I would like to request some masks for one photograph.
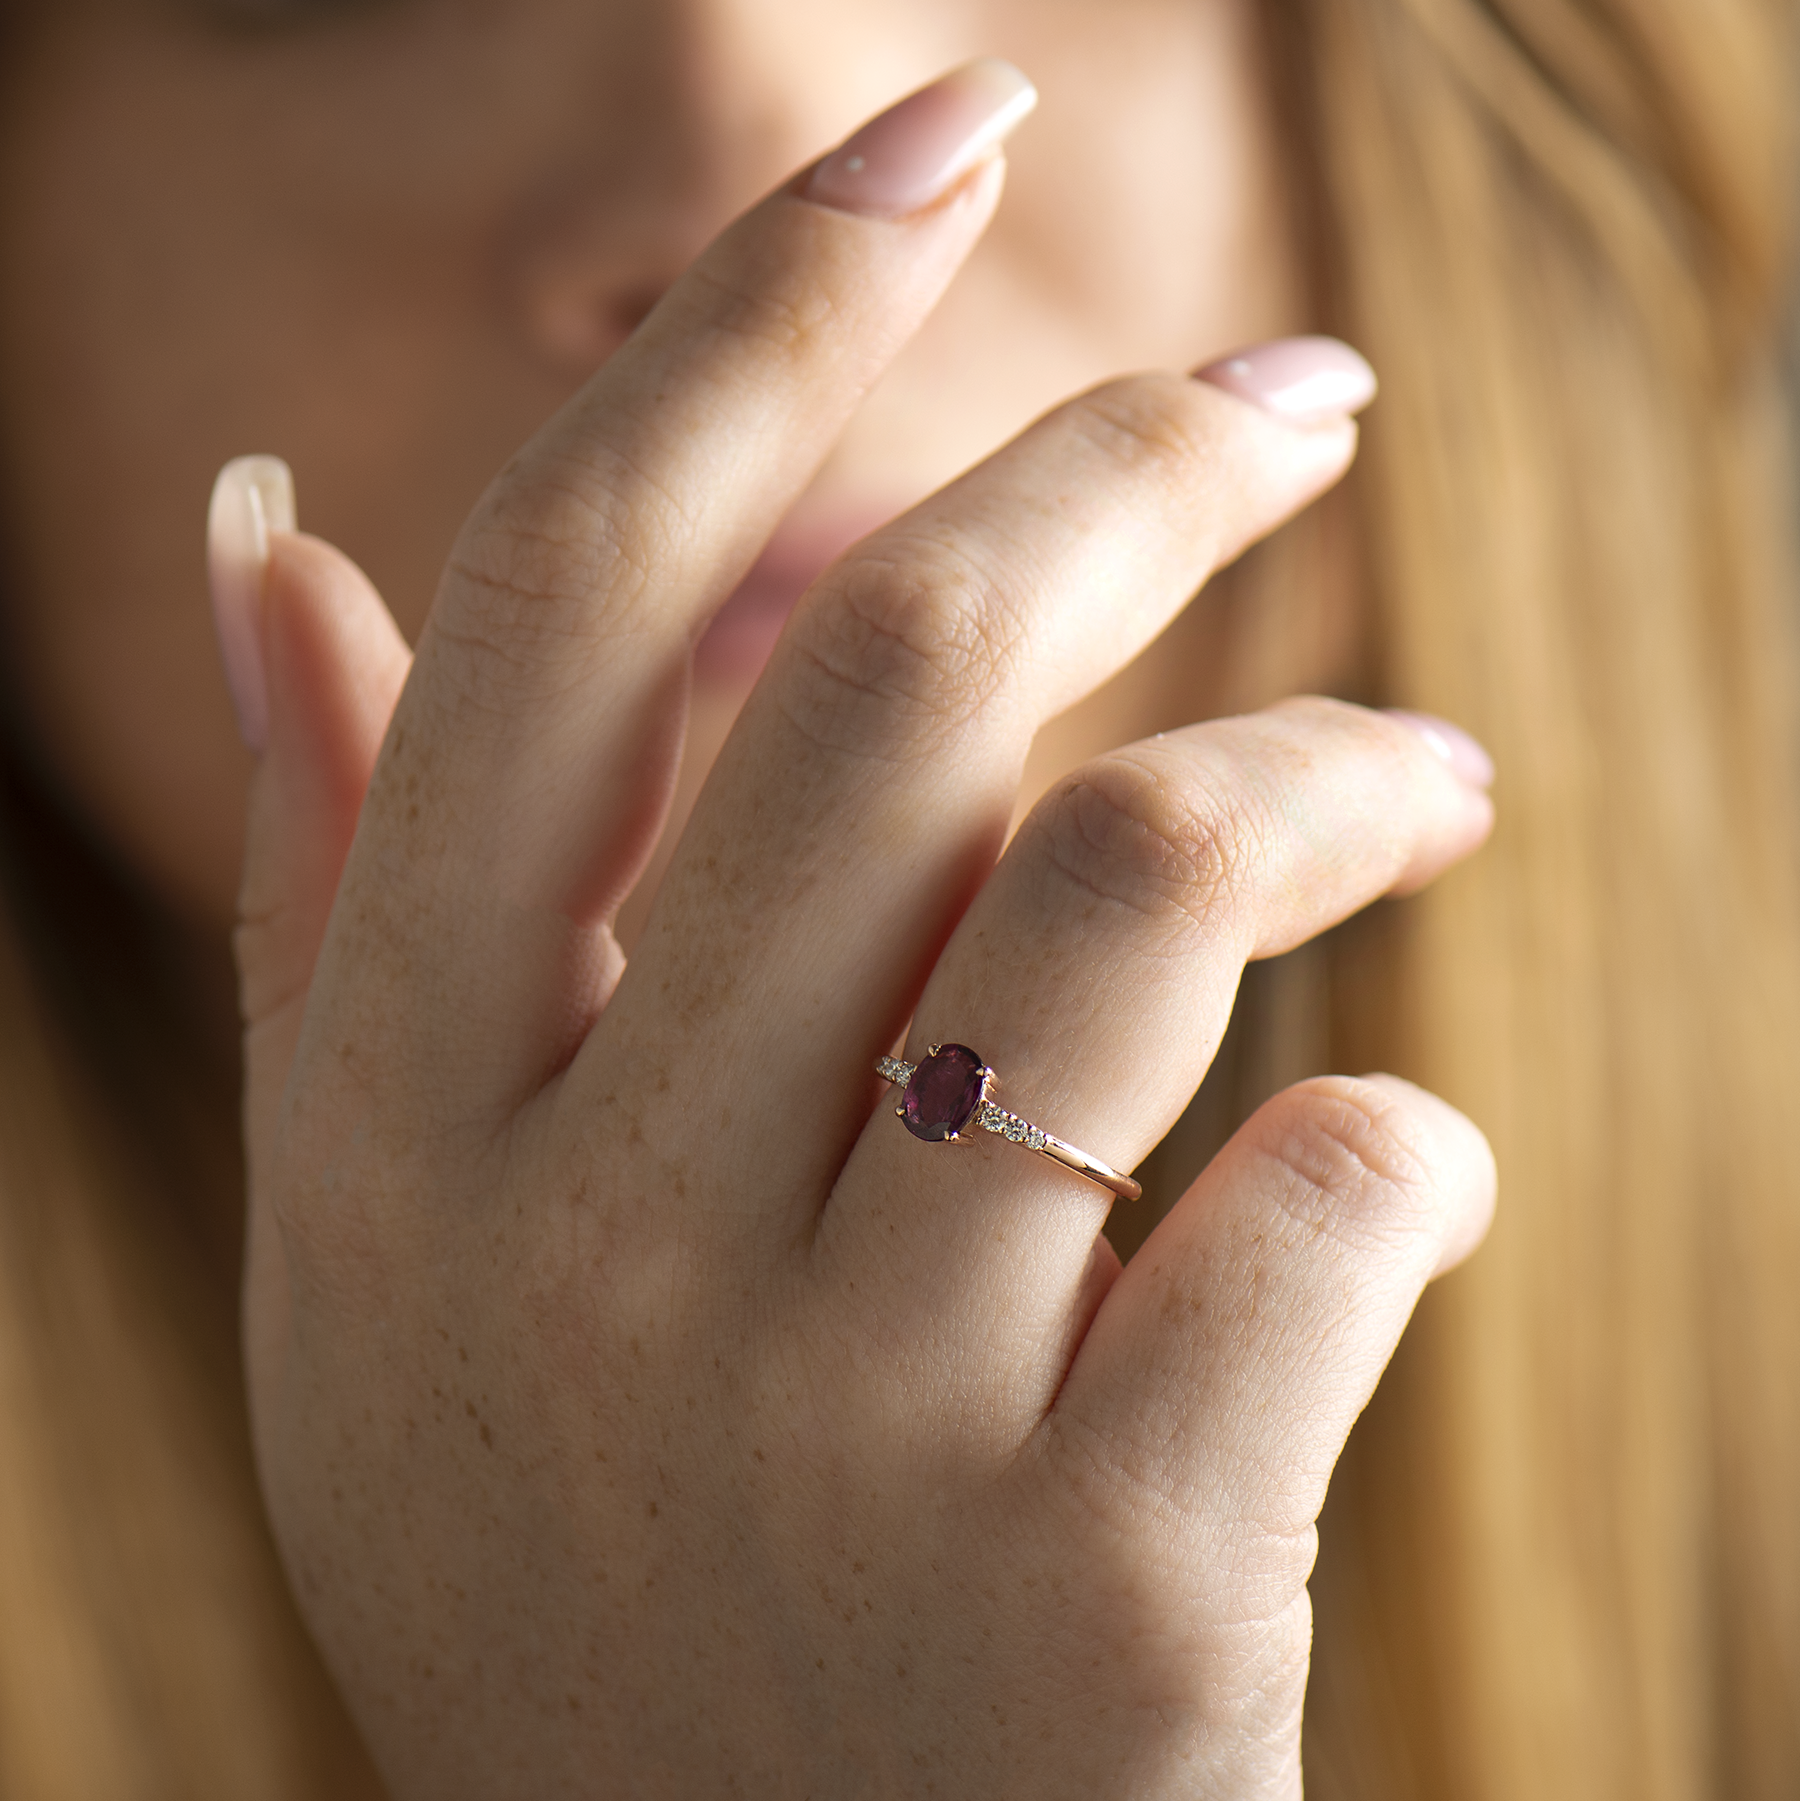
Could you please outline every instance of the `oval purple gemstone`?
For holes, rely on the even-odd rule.
[[[983,1064],[979,1055],[964,1045],[949,1044],[918,1064],[905,1090],[902,1106],[903,1122],[912,1134],[929,1142],[942,1142],[956,1136],[971,1118],[982,1100]]]

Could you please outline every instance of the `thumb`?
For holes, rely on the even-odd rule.
[[[258,1215],[277,1118],[315,964],[376,756],[410,666],[411,654],[373,585],[347,557],[321,540],[296,535],[293,476],[277,457],[245,457],[227,464],[215,483],[208,523],[208,572],[225,671],[245,742],[259,758],[251,788],[236,948],[245,1036],[245,1127],[252,1199],[250,1285],[276,1248]]]

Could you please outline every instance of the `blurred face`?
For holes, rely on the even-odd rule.
[[[294,466],[302,522],[361,561],[410,635],[417,633],[455,527],[501,461],[616,347],[660,291],[730,217],[890,99],[977,53],[1008,57],[1037,81],[1043,104],[1011,146],[1009,190],[997,223],[948,300],[863,411],[705,647],[690,742],[701,770],[795,594],[839,549],[978,458],[1068,391],[1131,367],[1192,364],[1238,344],[1304,327],[1247,0],[39,0],[23,17],[0,110],[0,469],[8,673],[31,735],[73,803],[181,912],[203,927],[230,917],[246,769],[217,667],[203,583],[202,526],[210,480],[229,455],[274,451]],[[1075,737],[1130,737],[1153,670],[1096,699]]]

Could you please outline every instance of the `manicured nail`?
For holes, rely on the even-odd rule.
[[[1489,754],[1478,741],[1458,727],[1434,716],[1400,709],[1389,709],[1387,715],[1413,728],[1449,768],[1465,783],[1483,790],[1491,787],[1495,774],[1495,766]]]
[[[287,463],[273,456],[247,456],[227,462],[214,484],[208,515],[208,573],[215,625],[226,679],[243,741],[251,751],[260,753],[266,746],[268,709],[261,636],[261,613],[271,531],[294,531],[296,519],[293,479]]]
[[[1373,370],[1363,357],[1342,341],[1326,337],[1310,336],[1277,340],[1235,352],[1196,371],[1194,376],[1296,424],[1318,424],[1360,412],[1375,396],[1378,384]]]
[[[1035,107],[1038,96],[1027,76],[999,58],[984,58],[968,63],[906,98],[864,126],[816,167],[803,193],[807,200],[852,213],[881,218],[901,218],[928,207],[992,152]]]

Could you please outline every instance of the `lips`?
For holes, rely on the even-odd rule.
[[[702,681],[737,687],[753,681],[765,665],[785,623],[801,595],[845,550],[893,517],[897,507],[864,507],[810,519],[793,515],[781,525],[739,587],[723,605],[700,642],[696,655],[696,675]]]

